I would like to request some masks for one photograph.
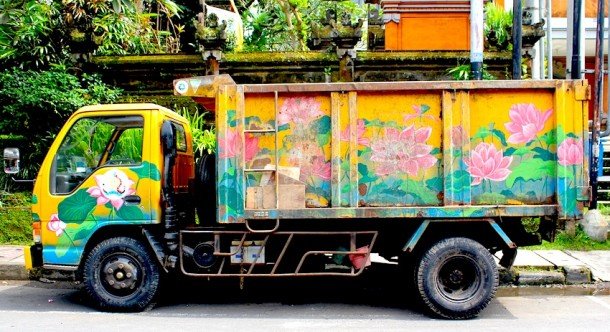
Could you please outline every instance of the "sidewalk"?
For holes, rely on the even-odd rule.
[[[527,285],[556,284],[579,284],[599,281],[604,282],[610,282],[610,251],[591,251],[587,252],[581,251],[539,250],[529,250],[519,249],[513,268],[509,271],[502,271],[502,283],[506,284]],[[0,245],[0,280],[24,280],[28,278],[28,274],[24,266],[23,246]]]
[[[23,246],[5,245],[0,245],[0,280],[28,280],[28,273],[25,268],[25,264],[23,252]]]
[[[610,251],[586,251],[552,250],[531,250],[519,249],[511,271],[501,271],[502,280],[504,284],[528,285],[563,284],[581,284],[593,282],[610,282]]]

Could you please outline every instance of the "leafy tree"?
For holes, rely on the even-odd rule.
[[[138,0],[134,1],[120,0],[100,0],[96,1],[80,0],[63,0],[62,12],[65,24],[68,30],[73,53],[90,53],[94,51],[98,54],[136,54],[177,52],[179,48],[179,35],[183,30],[183,26],[174,24],[171,18],[179,15],[180,9],[172,0]],[[161,26],[161,16],[167,21],[165,32]]]
[[[54,136],[68,117],[76,110],[82,106],[101,103],[110,103],[116,101],[121,91],[110,88],[101,81],[98,76],[84,74],[80,78],[59,68],[53,70],[40,72],[14,68],[0,73],[0,134],[20,135],[28,138],[23,164],[27,168],[36,169],[42,160]]]
[[[311,34],[312,26],[317,25],[325,18],[328,9],[334,9],[339,13],[348,12],[352,17],[353,22],[365,16],[365,8],[351,1],[297,0],[260,0],[250,5],[242,3],[242,17],[245,27],[245,49],[253,51],[307,51],[307,41]]]
[[[182,25],[173,23],[173,19],[179,16],[180,7],[170,0],[40,0],[0,0],[0,64],[9,67],[18,66],[25,69],[46,69],[55,64],[68,64],[72,61],[71,54],[87,55],[94,52],[98,54],[133,54],[178,52],[180,47],[180,35],[184,29]]]
[[[59,2],[30,0],[28,1],[0,0],[0,64],[8,66],[18,66],[22,68],[46,68],[52,63],[63,63],[68,58],[68,54],[63,46],[64,38],[62,31],[58,28],[61,24],[60,6]]]

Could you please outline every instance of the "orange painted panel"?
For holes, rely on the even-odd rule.
[[[399,50],[469,50],[470,36],[469,15],[466,13],[416,13],[412,14],[401,14],[400,32],[398,44]]]
[[[400,50],[401,32],[398,24],[394,22],[388,22],[385,26],[385,50]]]
[[[567,17],[567,8],[569,4],[569,0],[552,0],[552,13],[553,17]],[[597,0],[585,0],[585,17],[590,18],[595,18],[597,14]],[[606,0],[605,3],[605,8],[604,12],[606,17],[608,16],[608,1]]]

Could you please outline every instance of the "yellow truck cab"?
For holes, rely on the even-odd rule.
[[[32,208],[36,244],[33,248],[32,263],[48,268],[76,271],[83,264],[83,253],[89,251],[109,234],[127,236],[133,232],[142,233],[139,229],[130,228],[129,225],[161,224],[162,179],[161,166],[164,162],[162,138],[159,134],[164,124],[170,124],[175,131],[176,159],[173,183],[176,196],[188,194],[188,184],[194,174],[190,128],[184,118],[165,108],[151,104],[118,104],[114,105],[98,105],[83,107],[72,115],[58,135],[41,166],[33,191]]]

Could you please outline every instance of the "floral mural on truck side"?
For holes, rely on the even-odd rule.
[[[479,128],[471,138],[470,143],[473,148],[469,157],[464,157],[467,172],[472,176],[472,199],[474,204],[507,204],[550,203],[554,202],[555,188],[555,174],[556,162],[555,149],[556,131],[552,129],[544,133],[545,126],[553,112],[552,108],[542,112],[532,104],[520,103],[511,105],[508,111],[509,121],[498,127],[495,122]]]
[[[280,108],[277,121],[278,133],[282,137],[281,144],[278,148],[278,157],[282,166],[294,167],[300,170],[299,180],[305,184],[305,203],[307,207],[327,207],[330,203],[330,192],[331,166],[329,155],[331,136],[331,121],[328,110],[323,110],[321,103],[316,98],[304,95],[285,99]]]
[[[468,197],[464,204],[482,205],[513,204],[550,204],[558,202],[556,196],[567,197],[568,206],[562,207],[569,216],[577,212],[575,175],[582,171],[583,161],[583,141],[576,134],[564,132],[562,125],[545,130],[553,113],[552,109],[540,110],[532,103],[518,103],[510,106],[508,110],[509,121],[502,124],[491,123],[474,129],[472,137],[461,125],[450,128],[453,166],[447,178],[443,179],[441,154],[439,149],[427,143],[433,130],[423,121],[436,119],[427,113],[430,107],[424,104],[412,106],[412,112],[404,116],[402,125],[393,121],[381,122],[375,119],[358,118],[359,192],[360,206],[440,205],[442,201],[443,190],[452,197]],[[349,140],[349,127],[346,127],[341,140]]]
[[[445,194],[464,198],[462,205],[490,205],[555,204],[559,197],[573,197],[569,206],[561,206],[568,215],[576,213],[576,188],[575,175],[583,170],[583,139],[574,133],[566,133],[561,125],[554,126],[551,119],[554,111],[550,109],[539,110],[533,103],[517,103],[508,106],[501,122],[477,123],[467,131],[460,124],[449,129],[451,149],[451,167],[444,171],[443,156],[439,142],[443,125],[439,110],[421,102],[410,106],[406,114],[396,113],[400,118],[389,115],[383,119],[375,117],[362,117],[355,120],[355,137],[351,139],[349,123],[343,127],[338,138],[344,144],[354,138],[357,148],[357,201],[359,206],[438,206],[443,204]],[[305,95],[281,99],[277,122],[278,147],[277,152],[280,165],[299,168],[298,180],[306,185],[306,207],[326,207],[330,205],[331,167],[330,155],[331,123],[329,113],[316,98]],[[227,136],[219,142],[221,158],[230,158],[243,154],[246,170],[262,160],[267,164],[275,163],[274,134],[245,132],[242,141],[235,126],[229,126]],[[221,208],[233,211],[235,216],[239,215],[243,195],[228,179],[239,177],[239,170],[228,167],[219,184],[219,190],[229,190],[236,202],[221,202]],[[343,178],[349,177],[350,150],[342,147],[340,159],[341,206],[349,206],[350,182]],[[244,119],[246,129],[277,128],[273,118],[262,121],[255,113]],[[247,187],[260,185],[260,176],[246,174]],[[228,124],[235,124],[237,119],[231,118]]]
[[[43,253],[45,261],[64,264],[74,264],[78,263],[83,246],[96,229],[110,223],[135,224],[149,223],[156,219],[154,210],[148,211],[137,205],[131,205],[125,204],[125,197],[132,195],[145,195],[150,189],[148,184],[141,181],[160,181],[161,176],[159,171],[155,165],[145,161],[139,166],[131,168],[114,168],[98,173],[84,183],[83,187],[68,195],[58,204],[57,210],[50,215],[44,231],[44,238],[45,247],[53,250],[47,250]],[[37,215],[34,219],[39,219]]]
[[[440,149],[429,142],[434,129],[426,123],[425,119],[437,122],[441,119],[430,114],[430,106],[425,104],[411,106],[411,112],[403,116],[402,123],[394,121],[381,121],[377,119],[358,119],[358,126],[359,162],[358,166],[359,176],[359,206],[397,206],[420,205],[440,205],[443,181]],[[349,129],[344,136],[349,137]],[[369,135],[370,139],[364,135]]]

